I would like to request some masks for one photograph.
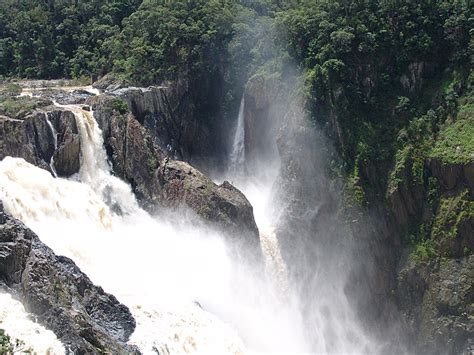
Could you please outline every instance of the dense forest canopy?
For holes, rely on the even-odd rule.
[[[419,156],[429,154],[420,142],[434,138],[448,117],[456,117],[462,98],[469,103],[472,61],[474,19],[471,1],[414,1],[242,0],[81,0],[0,0],[0,78],[80,78],[90,82],[110,73],[134,84],[147,85],[179,80],[187,80],[199,116],[209,121],[236,110],[245,82],[254,75],[284,79],[290,68],[295,67],[302,73],[308,107],[315,121],[329,127],[328,131],[335,137],[344,162],[343,169],[350,177],[358,199],[363,203],[382,193],[391,176],[388,172],[396,157],[403,160],[416,151]],[[373,169],[379,173],[379,181],[370,181],[364,172]]]

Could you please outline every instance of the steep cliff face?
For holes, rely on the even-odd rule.
[[[47,106],[40,110],[27,114],[23,117],[19,118],[13,118],[4,116],[0,116],[0,134],[2,138],[2,144],[0,147],[0,160],[7,156],[20,157],[31,163],[47,170],[59,176],[67,177],[79,171],[80,163],[80,142],[74,114],[69,111],[56,108],[51,106]]]
[[[188,80],[180,80],[161,86],[154,86],[143,88],[127,86],[118,80],[106,77],[93,85],[97,88],[102,90],[107,94],[116,96],[124,100],[132,113],[139,123],[148,129],[156,144],[172,158],[184,160],[196,166],[205,168],[222,158],[222,151],[223,143],[220,125],[222,121],[215,109],[207,108],[203,111],[202,106],[211,105],[219,108],[222,98],[214,97],[213,92],[219,92],[218,87],[212,87],[198,94],[202,97],[206,92],[210,95],[200,101],[196,97],[196,90],[192,90]]]
[[[473,307],[472,302],[474,295],[472,284],[474,273],[474,259],[472,255],[460,258],[454,258],[434,259],[423,262],[415,261],[406,255],[401,261],[402,267],[398,274],[398,282],[397,293],[400,309],[410,327],[412,339],[416,345],[418,352],[429,354],[469,354],[474,351],[473,332]]]
[[[288,110],[288,105],[291,95],[281,81],[274,79],[256,75],[247,82],[244,93],[244,120],[245,136],[244,140],[245,150],[245,168],[249,174],[258,169],[259,165],[276,159],[278,152],[275,139],[282,124],[283,118]]]
[[[119,303],[115,297],[106,293],[99,287],[93,284],[85,274],[68,258],[55,255],[52,250],[42,243],[35,234],[22,223],[3,211],[3,205],[0,204],[0,281],[18,296],[27,310],[38,317],[39,322],[51,329],[70,352],[81,354],[105,351],[135,353],[136,349],[125,344],[135,328],[135,321],[127,307]]]
[[[279,227],[277,232],[283,253],[295,278],[301,277],[304,269],[314,267],[323,256],[309,253],[313,247],[343,253],[352,247],[348,257],[354,258],[346,289],[360,311],[360,316],[373,325],[385,324],[382,336],[389,334],[405,336],[412,350],[425,353],[468,353],[472,347],[472,287],[469,278],[473,278],[471,262],[474,238],[472,142],[472,127],[467,108],[460,108],[457,120],[449,121],[444,125],[435,140],[419,139],[418,146],[412,143],[404,145],[396,157],[394,166],[360,157],[355,162],[355,173],[344,179],[344,188],[337,186],[337,179],[329,178],[330,159],[338,160],[325,138],[316,134],[303,118],[306,114],[291,103],[290,95],[282,96],[274,83],[251,79],[247,85],[245,95],[245,142],[246,158],[252,163],[253,155],[262,155],[260,144],[268,147],[267,134],[275,134],[279,137],[277,144],[281,165],[278,184],[281,188],[279,206],[288,223]],[[403,80],[409,91],[419,90],[423,67],[412,66],[411,75]],[[328,127],[332,128],[336,146],[345,144],[344,137],[337,134],[339,117],[334,113]],[[260,128],[273,124],[280,129],[266,132]],[[300,259],[304,248],[308,260]],[[344,197],[345,204],[338,203]]]
[[[171,159],[155,142],[149,130],[140,124],[132,113],[120,113],[115,107],[116,97],[101,95],[90,99],[88,103],[93,107],[95,116],[103,131],[105,147],[107,151],[115,173],[122,178],[130,183],[138,199],[146,209],[153,212],[158,208],[168,208],[187,207],[199,216],[225,232],[240,243],[249,243],[251,252],[259,254],[258,230],[254,220],[252,206],[240,191],[227,182],[218,185],[188,163]]]
[[[472,252],[474,245],[474,207],[471,172],[473,164],[468,162],[463,164],[440,162],[439,158],[428,158],[422,162],[422,178],[417,180],[413,175],[414,167],[412,163],[408,163],[402,174],[404,178],[390,194],[389,206],[402,233],[411,233],[411,244],[403,246],[404,254],[400,260],[397,276],[397,296],[400,308],[408,321],[416,347],[424,353],[443,354],[470,353],[474,350],[472,321],[474,317],[472,306],[474,291],[472,284],[474,274]]]

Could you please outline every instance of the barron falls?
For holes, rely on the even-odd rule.
[[[47,348],[52,353],[104,350],[165,354],[186,353],[242,354],[249,352],[374,352],[384,346],[364,330],[343,291],[349,271],[345,265],[347,255],[337,255],[328,247],[319,258],[316,275],[302,274],[307,252],[298,246],[292,251],[301,255],[286,257],[278,233],[283,234],[291,219],[283,204],[290,204],[292,189],[300,189],[304,181],[285,181],[289,192],[281,191],[283,175],[276,139],[262,157],[255,153],[253,159],[262,159],[257,170],[247,171],[245,155],[244,98],[241,104],[233,138],[228,170],[214,180],[224,183],[217,184],[186,163],[172,160],[130,112],[122,113],[114,106],[128,91],[100,93],[88,87],[71,89],[60,88],[24,89],[22,94],[47,102],[37,111],[21,119],[3,118],[5,140],[0,168],[2,211],[2,247],[9,262],[2,272],[9,280],[2,294],[1,310],[6,313],[13,302],[8,293],[25,304],[26,310],[18,306],[24,320],[6,329],[9,335],[35,351]],[[283,118],[286,132],[300,142],[299,134],[313,134],[297,114]],[[302,147],[285,152],[304,165],[305,156],[299,150],[310,149],[301,141]],[[30,327],[50,328],[56,336],[32,336]],[[297,227],[303,237],[312,231],[303,219]],[[26,312],[33,314],[40,327],[31,325]],[[141,160],[142,167],[136,168],[128,159]],[[296,256],[294,271],[286,263]],[[48,257],[53,264],[41,267]],[[306,288],[312,288],[315,293],[310,296]],[[138,89],[143,96],[149,89]]]

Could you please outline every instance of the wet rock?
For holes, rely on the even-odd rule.
[[[66,110],[51,107],[31,113],[22,119],[14,119],[0,115],[0,137],[2,137],[0,148],[0,160],[6,156],[21,157],[30,163],[46,170],[51,171],[50,165],[53,158],[55,169],[59,176],[63,176],[67,177],[79,171],[80,165],[80,143],[78,131],[73,113]],[[55,138],[58,142],[55,148]]]
[[[200,164],[203,160],[207,160],[216,155],[216,147],[221,145],[218,129],[212,125],[216,123],[209,117],[204,119],[197,113],[192,92],[187,81],[182,80],[165,86],[155,86],[143,88],[137,87],[127,87],[109,91],[109,94],[117,96],[125,101],[136,119],[148,130],[155,143],[171,158],[188,161],[193,164]]]
[[[70,111],[64,110],[57,110],[48,112],[46,112],[57,133],[57,146],[53,156],[54,167],[59,177],[68,177],[78,172],[80,168],[80,158],[81,152],[80,137],[74,114]]]
[[[119,176],[130,183],[135,194],[143,207],[152,212],[159,207],[188,207],[205,220],[224,230],[229,235],[246,241],[258,249],[258,232],[253,215],[252,207],[243,194],[227,182],[217,185],[196,169],[184,162],[170,159],[156,143],[147,129],[139,123],[131,113],[121,114],[113,106],[113,97],[102,95],[92,98],[87,102],[93,107],[95,117],[103,132],[105,146],[114,171]]]
[[[95,95],[85,90],[81,89],[76,90],[65,88],[45,88],[37,89],[33,91],[34,99],[39,100],[48,100],[52,102],[54,101],[60,104],[65,105],[80,104],[84,103],[87,98]]]
[[[473,255],[457,259],[442,258],[423,263],[407,259],[402,260],[403,267],[398,273],[398,292],[399,306],[410,326],[415,348],[418,353],[429,354],[470,354],[474,348],[474,309],[472,303],[474,296],[474,290],[472,281],[474,277],[474,259]]]
[[[109,73],[93,83],[92,86],[97,89],[108,92],[111,91],[117,90],[121,88],[125,88],[130,86],[130,83],[116,76],[112,73]]]
[[[166,158],[159,169],[158,174],[162,188],[163,203],[168,206],[178,206],[183,203],[195,211],[199,215],[205,219],[216,223],[222,228],[227,231],[233,236],[238,236],[252,242],[254,247],[258,248],[259,241],[258,236],[257,227],[253,217],[253,209],[246,197],[236,188],[227,181],[224,181],[221,185],[217,185],[204,175],[185,162],[180,161],[176,161]]]
[[[119,303],[115,297],[104,292],[102,288],[94,285],[84,273],[68,258],[55,255],[52,250],[42,243],[36,235],[22,223],[9,215],[0,207],[0,278],[19,298],[25,306],[26,310],[36,315],[39,322],[53,331],[69,351],[76,354],[95,353],[102,351],[117,353],[129,353],[138,352],[135,348],[124,344],[135,329],[135,321],[127,307]]]
[[[54,142],[52,132],[47,122],[45,113],[33,113],[22,119],[14,119],[7,117],[0,117],[0,135],[2,138],[2,143],[0,147],[0,160],[6,156],[21,157],[30,163],[45,169],[49,171],[49,162],[54,152]]]

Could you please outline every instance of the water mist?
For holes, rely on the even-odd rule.
[[[356,241],[339,214],[340,197],[335,187],[337,183],[331,181],[327,175],[327,164],[331,146],[322,134],[309,123],[300,98],[296,95],[288,97],[287,92],[298,92],[294,86],[290,90],[286,87],[268,101],[266,109],[252,112],[252,107],[240,109],[231,162],[227,178],[243,191],[254,207],[254,213],[260,232],[261,245],[265,253],[267,276],[273,281],[268,286],[273,288],[276,299],[270,302],[292,302],[292,324],[302,331],[298,336],[305,342],[298,350],[320,353],[376,353],[381,351],[381,346],[369,334],[361,322],[346,290],[351,271],[357,262],[353,259]],[[259,129],[262,125],[266,126],[264,132],[271,136],[258,138],[270,143],[263,147],[249,144],[240,150],[240,141],[248,142],[246,128]],[[246,95],[251,96],[245,102],[259,101],[249,82]],[[235,151],[252,153],[252,161],[235,155]],[[234,161],[241,161],[240,170],[235,167]]]
[[[271,352],[296,352],[309,350],[304,338],[297,300],[273,287],[273,279],[259,273],[250,273],[248,265],[242,265],[243,260],[230,253],[224,238],[217,232],[202,224],[185,211],[168,215],[151,216],[139,207],[129,185],[111,174],[103,145],[102,134],[91,112],[85,111],[78,106],[63,106],[75,114],[81,141],[81,167],[79,173],[69,179],[55,178],[49,173],[30,164],[19,158],[8,157],[0,162],[0,197],[7,211],[24,222],[39,235],[40,239],[58,254],[71,257],[90,278],[130,308],[137,322],[137,327],[129,342],[137,345],[145,353],[152,353],[157,350],[163,353],[223,353],[238,354],[248,351]],[[274,236],[265,246],[265,254],[279,258]]]

